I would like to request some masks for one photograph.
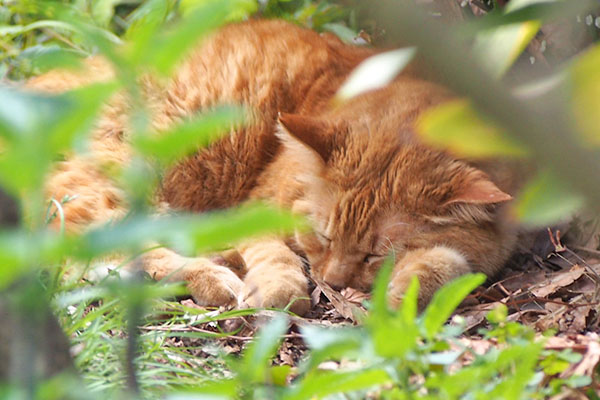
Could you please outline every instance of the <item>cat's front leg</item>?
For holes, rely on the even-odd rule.
[[[437,290],[450,281],[462,275],[472,271],[465,257],[455,250],[444,246],[438,246],[428,249],[419,249],[408,252],[400,259],[396,263],[388,289],[389,304],[396,308],[401,302],[405,292],[414,276],[418,277],[420,285],[418,304],[420,311],[425,308]]]
[[[250,307],[283,308],[291,304],[290,310],[299,315],[305,314],[310,309],[310,301],[308,297],[308,282],[304,273],[302,259],[287,246],[282,239],[270,238],[245,243],[237,248],[242,256],[247,267],[242,298]]]

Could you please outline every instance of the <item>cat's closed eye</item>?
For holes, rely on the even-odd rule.
[[[382,261],[386,257],[381,255],[375,254],[367,254],[363,260],[363,263],[368,264],[373,264]]]
[[[331,239],[324,235],[318,232],[315,232],[317,237],[323,246],[328,247],[331,243]]]

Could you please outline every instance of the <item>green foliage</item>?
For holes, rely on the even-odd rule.
[[[424,113],[420,119],[417,128],[424,140],[431,144],[444,147],[454,154],[465,157],[478,158],[501,156],[522,157],[527,154],[527,150],[492,124],[485,121],[479,116],[468,102],[461,100],[456,100],[444,104]]]
[[[85,388],[70,375],[35,381],[37,398],[125,398],[128,361],[134,365],[142,397],[183,398],[318,398],[343,394],[357,398],[378,394],[385,398],[541,398],[559,393],[562,388],[589,385],[587,377],[552,378],[580,359],[576,353],[546,351],[529,328],[507,321],[507,308],[499,307],[487,316],[492,329],[480,334],[501,344],[479,355],[457,340],[465,329],[460,320],[445,324],[459,303],[484,279],[482,275],[465,275],[440,290],[424,313],[417,315],[418,281],[414,278],[398,310],[388,309],[386,293],[392,265],[383,268],[375,284],[370,311],[361,327],[301,327],[301,333],[310,350],[297,368],[270,365],[289,322],[284,314],[265,325],[239,358],[228,357],[210,340],[228,333],[176,332],[175,325],[207,323],[254,313],[252,309],[213,314],[159,298],[181,295],[181,286],[146,284],[145,280],[120,281],[118,268],[103,282],[96,285],[84,284],[69,262],[93,264],[100,257],[119,250],[135,257],[151,242],[167,245],[187,254],[222,248],[250,235],[291,229],[301,223],[290,215],[255,205],[213,214],[148,217],[146,204],[156,172],[243,124],[244,111],[234,106],[219,108],[182,122],[160,137],[149,134],[148,113],[135,81],[143,72],[167,75],[199,38],[225,22],[244,18],[252,13],[289,19],[313,28],[332,32],[349,42],[357,35],[360,7],[347,7],[332,1],[282,0],[257,1],[247,0],[66,0],[49,2],[26,0],[0,2],[0,78],[21,79],[55,66],[75,67],[80,57],[101,52],[117,69],[115,81],[86,87],[58,95],[34,95],[12,88],[0,87],[0,185],[19,199],[24,217],[20,227],[0,231],[0,291],[30,276],[43,282],[72,345],[76,366]],[[134,211],[126,219],[79,234],[47,231],[44,223],[53,218],[63,219],[61,205],[73,199],[54,199],[47,211],[43,204],[42,184],[52,163],[68,154],[85,151],[89,132],[105,99],[119,90],[131,99],[134,154],[132,164],[113,174],[125,184]],[[429,141],[470,156],[526,155],[528,150],[480,118],[468,103],[454,103],[427,114],[419,125]],[[544,19],[567,6],[550,1],[529,3],[489,15],[468,27],[477,34],[475,51],[494,61],[491,72],[498,78],[507,71]],[[568,67],[572,87],[572,113],[585,138],[596,144],[598,123],[593,109],[600,79],[597,52],[595,48]],[[580,201],[549,176],[526,188],[517,209],[524,220],[543,223],[574,209]],[[384,63],[378,86],[395,75],[412,56],[412,51],[401,51]],[[173,337],[203,340],[203,357],[192,357],[185,347],[172,346]],[[371,67],[367,66],[346,98],[369,88],[364,81]],[[173,331],[152,329],[167,311]],[[319,368],[324,361],[345,361],[339,370],[325,371]],[[24,388],[0,388],[0,397],[18,396]],[[134,360],[128,360],[127,351],[134,352]],[[67,268],[75,275],[64,277]]]
[[[357,13],[351,8],[328,1],[313,2],[308,0],[243,0],[222,2],[207,0],[60,0],[50,1],[28,0],[5,0],[0,6],[0,78],[22,79],[57,66],[72,65],[78,58],[105,51],[108,43],[121,44],[123,38],[132,45],[131,54],[135,66],[154,67],[165,74],[178,59],[178,55],[190,47],[198,37],[214,28],[224,21],[240,20],[256,12],[268,18],[284,18],[314,29],[333,32],[348,42],[358,35]],[[166,23],[177,29],[156,35],[158,29]],[[97,40],[89,40],[90,34]]]
[[[339,102],[345,101],[362,93],[384,87],[391,82],[402,69],[408,65],[413,58],[415,53],[415,48],[404,48],[381,53],[370,58],[362,63],[353,71],[345,82],[338,90],[335,100]]]
[[[223,107],[186,121],[159,137],[149,134],[147,110],[136,84],[138,76],[149,69],[165,74],[200,37],[236,15],[243,16],[249,10],[248,1],[205,1],[189,9],[185,15],[178,15],[171,1],[152,0],[136,8],[119,9],[119,1],[40,3],[36,2],[2,5],[2,10],[15,13],[8,19],[22,22],[22,26],[14,24],[1,30],[2,38],[8,38],[7,45],[26,47],[37,41],[50,46],[39,30],[61,30],[64,45],[80,46],[84,54],[99,51],[114,64],[118,75],[116,81],[88,86],[57,95],[37,95],[6,87],[0,88],[0,134],[2,149],[0,160],[0,185],[20,201],[23,218],[22,226],[0,232],[0,291],[15,284],[26,285],[28,276],[40,276],[47,284],[48,292],[61,302],[60,315],[66,329],[73,338],[73,346],[82,348],[75,361],[89,391],[120,396],[129,377],[125,372],[124,362],[133,362],[138,380],[144,391],[161,392],[161,387],[181,387],[211,379],[215,372],[204,374],[191,370],[187,359],[162,347],[169,337],[168,333],[144,333],[138,336],[139,348],[134,348],[135,342],[115,333],[129,331],[130,337],[136,337],[135,326],[143,315],[152,316],[157,298],[181,294],[181,288],[134,281],[118,283],[109,280],[95,287],[68,280],[60,284],[67,257],[70,262],[93,263],[98,257],[120,251],[136,256],[151,243],[165,244],[187,254],[227,247],[237,240],[259,233],[288,231],[300,223],[289,214],[257,204],[218,213],[199,215],[169,215],[158,218],[147,215],[146,203],[156,172],[242,124],[244,111],[235,107]],[[87,151],[89,133],[105,101],[118,90],[131,98],[134,153],[132,163],[121,170],[113,171],[115,179],[121,180],[128,191],[132,212],[125,219],[92,229],[82,234],[67,234],[48,230],[45,224],[54,218],[64,219],[61,205],[74,199],[53,200],[47,210],[44,206],[43,182],[53,163],[70,154]],[[36,71],[23,68],[14,59],[6,59],[10,77],[19,78]],[[105,28],[117,21],[126,22],[118,33],[127,36],[127,45]],[[40,381],[34,388],[41,398],[51,398],[45,389],[57,383]],[[59,65],[72,65],[62,54],[58,54]],[[272,354],[258,348],[260,362]],[[28,22],[42,16],[58,19]],[[138,357],[129,361],[124,349]],[[19,295],[26,301],[28,290],[23,290]],[[177,359],[165,365],[165,359]],[[119,279],[116,270],[111,278]],[[220,364],[213,359],[206,363]]]
[[[237,107],[224,107],[180,124],[169,131],[163,132],[160,136],[142,135],[134,139],[134,146],[143,154],[149,158],[157,159],[162,164],[169,164],[196,151],[197,148],[207,146],[209,143],[225,134],[230,133],[231,128],[241,125],[244,119],[243,110]]]
[[[261,14],[270,18],[281,18],[296,22],[317,30],[325,30],[341,34],[341,38],[348,41],[354,37],[358,26],[351,24],[349,26],[343,23],[351,21],[353,12],[351,8],[342,6],[332,1],[283,0],[269,0],[264,2],[261,10]]]
[[[524,222],[534,226],[542,226],[552,221],[558,221],[572,214],[581,208],[584,203],[584,198],[579,194],[568,189],[565,184],[558,179],[550,172],[546,171],[541,171],[535,178],[530,181],[528,185],[522,192],[515,207],[516,215]]]
[[[575,122],[580,130],[583,139],[586,144],[596,147],[600,146],[600,139],[599,118],[596,106],[596,101],[600,93],[600,75],[598,72],[600,69],[600,46],[596,46],[582,55],[574,62],[570,71],[571,95],[571,108]]]
[[[413,281],[400,308],[395,311],[389,309],[384,295],[390,268],[385,268],[379,276],[375,287],[371,310],[363,327],[318,328],[311,325],[300,329],[311,351],[295,372],[280,366],[271,366],[269,362],[277,347],[277,337],[286,330],[285,318],[275,318],[260,331],[259,337],[231,367],[235,377],[202,385],[186,394],[225,396],[239,398],[267,398],[292,399],[321,398],[344,392],[352,398],[363,398],[369,394],[379,393],[384,398],[448,399],[469,398],[517,399],[534,398],[558,393],[564,385],[586,385],[589,380],[572,380],[553,379],[546,385],[536,378],[545,373],[552,375],[562,372],[570,364],[579,360],[580,356],[569,351],[557,352],[543,350],[543,343],[534,339],[534,331],[519,324],[506,321],[506,307],[491,311],[488,318],[494,329],[482,332],[488,337],[504,344],[498,348],[492,347],[483,354],[474,353],[458,341],[463,328],[460,324],[444,326],[447,317],[472,289],[483,281],[483,275],[466,275],[444,287],[420,317],[416,316],[417,280]],[[327,372],[318,368],[325,361],[339,361],[350,366]],[[279,379],[272,378],[283,373],[298,375],[291,384],[282,387]],[[474,357],[473,361],[458,368],[463,357]]]

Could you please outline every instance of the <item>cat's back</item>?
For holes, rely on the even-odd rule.
[[[163,120],[168,121],[220,104],[243,104],[252,112],[251,123],[178,165],[165,176],[162,187],[162,198],[176,208],[199,211],[230,206],[245,200],[255,185],[257,179],[279,151],[280,144],[274,133],[278,113],[317,114],[326,108],[331,98],[354,67],[367,57],[373,54],[374,50],[347,45],[331,35],[322,35],[281,20],[253,20],[243,23],[226,26],[205,40],[178,69],[167,89]]]
[[[177,71],[169,89],[169,102],[178,106],[184,113],[222,103],[239,103],[247,105],[269,115],[279,112],[300,112],[317,107],[332,94],[349,72],[360,62],[373,53],[373,50],[358,48],[346,45],[331,35],[322,35],[281,20],[251,20],[243,23],[228,25],[205,40]]]

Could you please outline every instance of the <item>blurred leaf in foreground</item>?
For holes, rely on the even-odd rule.
[[[522,191],[518,197],[514,209],[517,216],[523,223],[534,226],[543,226],[557,222],[569,216],[583,206],[584,202],[583,196],[570,190],[559,180],[550,173],[546,171],[538,174]]]
[[[47,265],[61,260],[66,250],[64,239],[54,232],[44,232],[30,233],[23,230],[6,230],[0,232],[0,290],[8,286],[18,277],[43,263]]]
[[[532,21],[498,28],[491,32],[480,33],[477,38],[475,45],[475,52],[485,67],[494,77],[499,78],[506,73],[536,34],[540,27],[540,23]]]
[[[243,358],[237,366],[240,380],[245,384],[250,384],[266,382],[268,368],[270,363],[270,359],[274,357],[276,352],[280,345],[282,338],[288,327],[288,322],[285,317],[281,316],[273,319],[267,325],[263,326],[256,338],[246,349]]]
[[[114,225],[96,229],[84,234],[80,239],[74,238],[75,253],[81,258],[89,258],[101,255],[111,251],[136,250],[150,242],[156,242],[169,246],[186,254],[217,249],[232,245],[235,241],[255,235],[264,234],[271,232],[290,232],[296,227],[301,227],[302,220],[289,213],[258,204],[253,204],[225,211],[201,214],[186,214],[164,217],[153,218],[143,217],[132,217]]]
[[[229,133],[233,127],[238,126],[244,122],[244,110],[240,107],[221,107],[197,116],[176,126],[171,130],[154,135],[138,136],[134,142],[135,147],[143,154],[156,159],[165,164],[169,164],[186,156],[209,144],[223,135]]]
[[[536,34],[541,26],[541,23],[537,20],[529,21],[501,26],[494,29],[481,32],[477,35],[474,47],[474,51],[479,60],[494,77],[499,78],[510,68]],[[512,0],[505,8],[505,16],[512,12],[535,3],[539,3],[539,0]]]
[[[384,368],[366,368],[348,371],[319,371],[309,375],[300,381],[297,385],[293,386],[288,394],[281,398],[285,400],[296,400],[322,398],[338,393],[346,393],[379,386],[386,384],[390,384],[392,380],[388,371]]]
[[[304,225],[302,220],[288,213],[258,204],[253,204],[238,208],[216,213],[178,215],[155,218],[144,216],[132,217],[114,224],[96,228],[82,235],[66,236],[47,230],[30,233],[23,230],[0,231],[0,289],[30,268],[57,263],[67,256],[86,261],[93,258],[119,251],[138,252],[150,243],[156,242],[178,250],[185,254],[190,254],[227,247],[242,239],[257,235],[273,232],[290,232],[295,228],[300,228]]]
[[[570,71],[571,91],[571,109],[575,118],[575,122],[583,137],[586,143],[595,146],[600,147],[600,113],[598,113],[598,99],[600,99],[600,46],[597,45],[585,53],[575,61]]]
[[[126,38],[135,40],[136,36],[143,36],[155,32],[163,24],[172,8],[174,4],[174,0],[151,0],[144,2],[127,17],[130,24],[125,34]]]
[[[57,155],[81,143],[91,127],[103,103],[116,88],[114,84],[94,85],[57,95],[52,96],[29,93],[0,87],[0,103],[4,104],[0,109],[0,134],[5,140],[5,151],[0,157],[0,180],[13,194],[23,194],[39,190],[50,164]],[[36,202],[41,199],[31,199]]]
[[[230,22],[233,21],[240,20],[249,16],[256,12],[258,8],[258,2],[254,0],[237,0],[234,7],[231,8],[227,17],[226,16],[226,21]],[[182,15],[186,16],[193,12],[197,8],[210,1],[211,0],[179,0],[179,10]]]
[[[165,32],[147,29],[143,34],[137,34],[134,40],[132,51],[130,58],[139,65],[147,65],[153,67],[161,74],[168,75],[172,69],[191,48],[198,43],[199,39],[218,27],[229,21],[233,13],[242,9],[247,9],[253,3],[246,0],[205,0],[192,7],[175,27]]]
[[[433,298],[425,311],[423,315],[423,326],[425,330],[425,336],[430,339],[438,332],[461,302],[478,286],[486,280],[486,276],[481,273],[464,275],[452,281],[444,286],[434,294]]]
[[[521,157],[527,155],[526,149],[511,139],[502,131],[489,122],[484,121],[476,112],[468,101],[462,100],[455,100],[430,109],[423,113],[416,124],[416,130],[424,141],[434,146],[446,149],[459,156],[478,158],[498,156],[510,156]]]
[[[400,72],[403,68],[407,66],[414,56],[416,51],[414,48],[403,48],[378,54],[367,59],[357,66],[337,92],[335,100],[342,102],[368,91],[377,89],[385,86],[393,80]]]

